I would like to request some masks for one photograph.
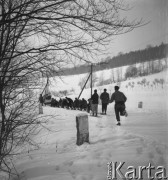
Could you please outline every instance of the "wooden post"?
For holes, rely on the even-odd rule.
[[[39,114],[43,114],[43,112],[42,103],[39,103]]]
[[[79,99],[87,83],[91,75],[91,73],[90,73],[82,89],[78,97],[78,99]]]
[[[85,142],[89,143],[89,130],[88,119],[88,115],[85,113],[81,113],[76,116],[76,121],[77,135],[77,139],[76,143],[77,145],[81,145]]]
[[[93,87],[92,82],[93,78],[92,80],[93,76],[93,64],[91,64],[91,85],[90,83],[91,91],[91,98],[92,96],[92,89]]]
[[[139,102],[138,104],[138,108],[142,108],[143,106],[143,102]]]

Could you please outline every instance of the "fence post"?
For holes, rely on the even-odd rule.
[[[76,116],[76,121],[77,135],[77,139],[76,143],[77,145],[81,145],[85,142],[89,143],[89,128],[88,119],[88,115],[85,113],[81,113]]]
[[[142,108],[143,106],[143,102],[138,102],[138,108]]]
[[[39,114],[43,114],[43,110],[42,103],[39,103]]]

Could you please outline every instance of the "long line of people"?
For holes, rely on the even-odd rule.
[[[83,111],[83,110],[88,112],[88,113],[92,112],[92,116],[97,116],[98,114],[99,94],[98,96],[97,91],[95,88],[94,93],[88,101],[87,101],[83,98],[81,99],[75,98],[74,102],[71,98],[66,97],[64,98],[60,98],[59,102],[55,99],[47,96],[43,97],[41,93],[39,99],[39,100],[42,105],[45,104],[45,105],[49,102],[49,98],[51,98],[51,102],[50,103],[52,107],[59,107],[63,108],[79,110]],[[117,123],[117,125],[121,125],[120,120],[120,116],[128,116],[128,114],[126,110],[125,102],[127,101],[127,97],[123,93],[119,91],[119,86],[114,86],[114,89],[115,91],[112,95],[110,99],[109,94],[109,93],[105,92],[108,90],[106,89],[105,88],[103,93],[101,93],[100,97],[102,104],[102,114],[106,115],[107,107],[109,103],[115,102],[115,106],[114,107]]]
[[[50,104],[49,101],[45,101],[47,100],[47,96],[46,95],[44,96],[40,95],[39,100],[42,105],[46,105],[48,104],[52,106],[50,107],[56,107],[61,108],[72,109],[77,110],[90,112],[91,106],[91,102],[89,98],[88,101],[83,98],[81,99],[75,98],[74,102],[71,98],[67,97],[58,99],[60,100],[59,101],[54,98],[51,98],[50,100]]]

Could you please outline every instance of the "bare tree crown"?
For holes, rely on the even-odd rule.
[[[0,3],[0,169],[10,169],[7,159],[17,152],[17,148],[27,142],[32,144],[31,135],[34,133],[39,122],[34,110],[37,105],[37,98],[35,95],[35,88],[38,87],[40,74],[44,76],[48,76],[61,70],[65,63],[69,63],[74,60],[81,60],[88,61],[89,57],[91,56],[110,40],[110,37],[128,32],[141,25],[142,21],[127,21],[125,17],[120,16],[120,11],[127,10],[129,7],[120,0],[1,0]]]

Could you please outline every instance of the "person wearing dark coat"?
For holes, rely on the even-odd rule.
[[[67,106],[68,110],[69,108],[73,109],[73,100],[70,98],[66,97],[67,102]]]
[[[100,98],[102,102],[102,114],[106,114],[107,108],[107,106],[109,102],[109,93],[105,92],[108,90],[106,89],[104,89],[104,91],[100,96]]]
[[[62,100],[61,97],[58,103],[58,107],[62,107]]]
[[[79,99],[77,98],[75,98],[74,103],[74,109],[79,109]]]
[[[98,103],[99,95],[97,94],[97,90],[94,90],[94,94],[91,96],[92,104],[92,115],[95,116],[93,115],[97,116],[98,112]]]
[[[87,102],[83,97],[82,99],[82,103],[81,101],[82,105],[82,110],[85,110],[86,112],[87,108]]]
[[[52,98],[51,101],[51,107],[58,107],[58,101],[56,99]]]
[[[68,106],[68,102],[66,98],[63,98],[62,100],[61,107],[64,108],[64,107],[67,108]]]
[[[43,107],[44,100],[42,94],[40,94],[39,101]]]
[[[115,101],[115,105],[114,107],[117,123],[118,121],[117,125],[121,125],[120,120],[120,115],[123,116],[123,115],[127,116],[128,115],[125,109],[125,103],[127,99],[125,95],[123,95],[125,94],[119,91],[119,87],[117,86],[114,87],[115,91],[113,94],[112,94],[110,102],[111,104],[114,100]]]
[[[79,99],[79,110],[82,111],[82,101],[83,100]]]
[[[53,97],[51,100],[51,107],[54,107],[55,105],[55,99]]]

